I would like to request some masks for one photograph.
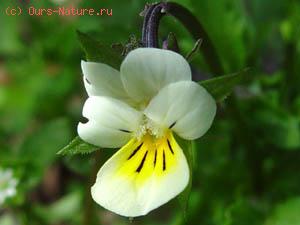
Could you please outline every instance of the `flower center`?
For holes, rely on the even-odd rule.
[[[119,150],[120,158],[120,166],[117,171],[116,176],[125,176],[127,180],[134,179],[136,186],[142,185],[146,181],[154,174],[157,177],[162,177],[164,176],[174,169],[178,162],[181,150],[173,136],[172,132],[167,131],[164,136],[160,138],[156,138],[148,133],[145,134],[140,140],[133,138],[124,146]]]
[[[163,126],[159,124],[158,124],[146,116],[144,114],[141,124],[136,133],[135,136],[138,140],[140,140],[147,134],[154,137],[155,138],[161,138],[166,135],[167,130],[168,129]]]

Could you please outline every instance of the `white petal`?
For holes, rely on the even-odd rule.
[[[93,62],[89,62],[81,61],[81,65],[84,76],[83,75],[84,83],[85,87],[89,96],[107,96],[122,99],[126,98],[127,94],[124,89],[121,80],[119,71],[118,71],[111,67],[105,64]]]
[[[131,51],[124,60],[121,66],[121,78],[124,86],[130,97],[134,99],[138,102],[147,102],[162,88],[167,84],[183,80],[191,80],[191,71],[188,62],[180,55],[172,51],[153,48],[138,48],[138,49]]]
[[[216,111],[216,105],[215,101],[212,97],[203,87],[196,83],[191,81],[181,81],[169,85],[162,89],[151,101],[144,113],[156,123],[166,128],[170,128],[183,138],[191,140],[201,137],[210,127],[214,118]]]
[[[92,96],[87,99],[83,108],[83,116],[90,120],[86,123],[79,123],[78,128],[78,133],[81,138],[87,142],[101,147],[119,147],[123,145],[131,138],[134,131],[136,131],[140,123],[141,117],[142,119],[142,114],[121,101],[112,98],[100,96]]]
[[[189,177],[189,168],[185,156],[171,134],[168,138],[172,151],[168,146],[167,139],[164,139],[160,144],[151,142],[154,140],[149,136],[140,141],[133,139],[125,146],[121,149],[107,161],[98,173],[96,182],[91,190],[92,196],[95,201],[103,207],[120,215],[130,217],[134,217],[144,215],[167,202],[184,190],[188,183]]]

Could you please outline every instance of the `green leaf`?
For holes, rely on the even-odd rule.
[[[297,197],[290,199],[285,202],[278,205],[275,209],[271,216],[269,217],[265,223],[265,225],[300,225],[300,215],[299,211],[300,205],[300,197]]]
[[[230,95],[236,85],[242,82],[248,69],[245,69],[241,71],[234,74],[221,76],[216,78],[211,79],[200,82],[198,83],[201,85],[214,97],[216,101],[221,101],[225,99],[228,95]]]
[[[99,147],[93,145],[85,142],[81,138],[77,136],[65,147],[58,152],[57,154],[64,155],[69,155],[82,154],[86,154],[91,153],[99,149]]]
[[[78,37],[81,43],[83,50],[85,51],[86,57],[88,61],[92,61],[104,63],[109,65],[113,67],[114,68],[119,70],[120,65],[122,61],[122,56],[114,49],[111,46],[105,45],[94,39],[88,35],[79,31],[77,31]]]

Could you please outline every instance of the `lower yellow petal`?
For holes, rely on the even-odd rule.
[[[134,178],[137,186],[143,184],[150,176],[154,175],[158,177],[162,177],[174,168],[174,166],[179,159],[174,156],[179,152],[180,148],[176,142],[172,134],[171,133],[164,138],[156,139],[149,135],[146,135],[139,141],[135,139],[132,140],[120,150],[119,154],[123,156],[122,159],[120,157],[120,167],[114,176],[124,176],[129,179]]]
[[[187,185],[189,177],[189,169],[184,155],[181,149],[170,131],[166,136],[158,139],[150,135],[146,135],[140,140],[132,139],[109,160],[104,165],[100,170],[97,176],[97,180],[95,184],[92,188],[92,195],[95,201],[104,207],[118,214],[131,217],[143,215],[165,203],[181,192]]]

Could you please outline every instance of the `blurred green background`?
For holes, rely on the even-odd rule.
[[[68,5],[72,3],[79,7],[104,8],[113,9],[113,16],[95,16],[73,17],[45,16],[35,17],[26,15],[14,16],[5,15],[6,7],[17,4],[12,1],[0,1],[0,168],[11,168],[18,182],[17,194],[0,205],[0,225],[118,225],[129,224],[164,225],[300,225],[300,75],[300,2],[295,0],[178,0],[198,17],[213,42],[227,74],[250,67],[248,82],[235,88],[234,93],[219,105],[217,117],[211,129],[197,144],[192,190],[188,209],[185,213],[176,199],[146,216],[129,221],[105,210],[90,200],[89,187],[94,180],[92,171],[99,169],[101,165],[92,165],[98,153],[102,163],[112,155],[114,151],[106,150],[92,155],[62,156],[55,154],[76,136],[76,127],[81,115],[82,106],[87,96],[82,83],[80,60],[85,58],[76,35],[76,30],[90,33],[97,39],[105,43],[126,43],[130,35],[140,38],[143,19],[139,15],[147,1],[141,0],[76,0],[47,0],[17,1],[21,7],[52,7],[58,4]],[[194,41],[174,18],[164,18],[160,28],[161,39],[171,32],[176,34],[183,55],[193,48]],[[205,77],[212,77],[221,74],[211,74],[200,53],[192,61],[193,68]]]

